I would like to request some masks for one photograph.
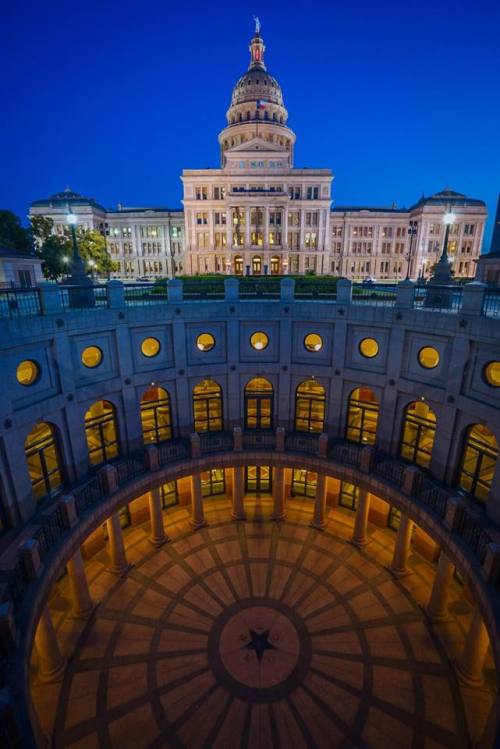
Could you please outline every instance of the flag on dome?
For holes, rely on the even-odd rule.
[[[257,100],[257,110],[264,109],[266,108],[267,102],[263,100]]]

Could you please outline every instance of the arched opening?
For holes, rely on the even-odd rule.
[[[496,438],[486,426],[475,423],[467,431],[464,443],[458,485],[465,491],[480,501],[485,502],[488,498],[494,475],[498,454],[498,446]]]
[[[312,379],[310,379],[299,384],[296,390],[295,403],[295,430],[303,432],[321,433],[324,428],[326,395],[324,387]]]
[[[260,377],[256,377],[248,382],[245,387],[244,398],[245,418],[244,416],[245,429],[254,430],[264,430],[273,428],[273,389],[272,385],[267,379]]]
[[[115,407],[108,401],[103,400],[93,403],[85,414],[85,429],[88,447],[89,461],[91,465],[96,466],[102,464],[119,456],[120,452],[116,422]]]
[[[143,440],[145,445],[163,442],[172,438],[172,425],[170,399],[168,392],[162,388],[153,386],[144,393],[140,403],[140,409],[142,426]]]
[[[26,438],[24,447],[26,459],[34,497],[39,500],[51,495],[61,487],[63,482],[61,464],[56,429],[52,424],[45,422],[39,422],[31,431]]]
[[[430,464],[436,429],[436,415],[428,405],[423,401],[414,401],[406,406],[400,448],[400,457],[408,461],[424,468],[428,468]]]
[[[234,271],[235,275],[243,275],[243,257],[239,255],[238,255],[234,257],[233,265],[234,263]]]
[[[281,271],[281,261],[279,256],[272,256],[270,260],[271,274],[274,275],[279,275]]]
[[[349,398],[346,434],[346,439],[353,442],[372,445],[375,444],[379,410],[379,406],[378,399],[370,388],[361,387],[353,390]]]
[[[259,256],[254,256],[252,259],[252,274],[255,275],[260,275],[262,271],[262,258]]]
[[[207,379],[197,384],[193,390],[193,400],[194,430],[197,432],[213,432],[222,431],[223,427],[222,404],[222,389],[220,385],[213,380]]]

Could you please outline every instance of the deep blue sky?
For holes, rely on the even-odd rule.
[[[181,169],[218,165],[217,133],[223,128],[232,87],[247,66],[253,13],[260,15],[268,68],[282,84],[291,127],[297,132],[296,166],[331,167],[336,175],[333,193],[336,204],[410,205],[420,197],[447,186],[487,201],[490,217],[488,239],[500,184],[500,5],[494,0],[445,0],[399,1],[337,0],[318,2],[222,1],[154,2],[91,0],[81,3],[60,0],[16,2],[8,0],[10,8],[3,12],[3,112],[0,121],[0,205],[25,217],[30,201],[45,197],[68,186],[105,204],[181,206]]]

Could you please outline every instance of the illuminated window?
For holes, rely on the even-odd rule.
[[[165,509],[177,505],[179,502],[179,500],[176,480],[167,482],[160,487],[162,506]]]
[[[195,432],[213,432],[222,431],[223,427],[222,408],[222,389],[214,380],[203,380],[194,387],[193,394],[194,428]]]
[[[264,378],[258,377],[251,380],[246,384],[244,393],[245,409],[245,429],[273,429],[273,388],[270,382]]]
[[[145,445],[163,442],[172,438],[172,431],[170,401],[168,392],[162,388],[154,386],[145,392],[140,403],[140,409],[142,426],[143,440]]]
[[[485,425],[475,424],[468,429],[463,450],[459,480],[459,486],[471,495],[484,503],[488,498],[494,475],[498,453],[498,447],[496,438]]]
[[[24,386],[29,386],[34,384],[38,380],[40,373],[40,367],[35,361],[29,360],[24,360],[17,366],[16,375],[17,381]]]
[[[356,510],[359,498],[359,487],[349,482],[342,481],[340,485],[339,501],[339,505],[348,509]]]
[[[400,525],[401,519],[401,513],[399,509],[391,505],[389,512],[388,519],[388,524],[387,522],[389,528],[394,531],[398,531]]]
[[[309,351],[316,352],[321,350],[323,346],[323,341],[320,335],[315,333],[311,333],[305,336],[304,343],[305,348]]]
[[[360,341],[359,346],[359,350],[362,355],[367,358],[373,358],[378,354],[379,348],[378,342],[372,338],[365,338]]]
[[[436,417],[433,411],[422,401],[416,401],[409,404],[405,410],[405,416],[403,426],[403,432],[400,447],[400,456],[404,459],[428,469],[430,463],[436,428]]]
[[[199,350],[205,352],[210,351],[215,345],[215,339],[213,335],[209,333],[203,333],[197,336],[196,345]]]
[[[85,429],[88,447],[90,465],[99,465],[115,458],[119,456],[120,452],[118,440],[114,406],[109,401],[98,401],[90,407],[85,416]]]
[[[494,387],[500,387],[500,361],[492,361],[485,366],[484,371],[484,376],[488,384]]]
[[[84,365],[89,368],[95,368],[102,362],[103,354],[100,348],[96,346],[89,346],[84,349],[81,356],[81,360]]]
[[[431,347],[423,347],[418,354],[418,360],[421,366],[425,368],[430,369],[437,367],[439,363],[440,359],[439,352],[435,348]]]
[[[252,274],[255,275],[260,275],[262,271],[262,261],[261,257],[255,255],[252,259]]]
[[[297,387],[295,401],[295,431],[320,433],[323,431],[325,415],[325,402],[326,400],[324,387],[312,379],[303,382]]]
[[[371,445],[375,444],[379,410],[379,406],[377,398],[371,389],[364,387],[353,390],[350,396],[348,409],[346,437],[349,441]]]
[[[304,469],[293,469],[292,473],[291,496],[300,496],[312,498],[315,498],[316,494],[317,480],[317,473],[308,471]]]
[[[34,427],[25,440],[25,454],[34,497],[39,500],[57,491],[63,483],[60,459],[55,428],[50,423],[40,422]]]
[[[148,337],[142,341],[141,346],[141,351],[144,356],[149,358],[154,357],[159,353],[161,347],[160,343],[157,339],[152,337]]]
[[[201,488],[203,497],[213,496],[225,494],[225,474],[224,469],[218,468],[202,472],[201,473]]]
[[[265,349],[268,345],[269,339],[266,333],[259,331],[252,334],[250,338],[250,343],[253,348],[257,350],[261,350]]]
[[[245,489],[247,493],[256,494],[271,492],[272,486],[272,479],[271,468],[268,466],[247,466],[245,469]]]

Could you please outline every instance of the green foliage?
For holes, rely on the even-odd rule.
[[[18,251],[24,251],[29,252],[31,249],[31,235],[29,230],[22,227],[20,219],[12,212],[8,210],[0,210],[0,248],[3,248]]]

